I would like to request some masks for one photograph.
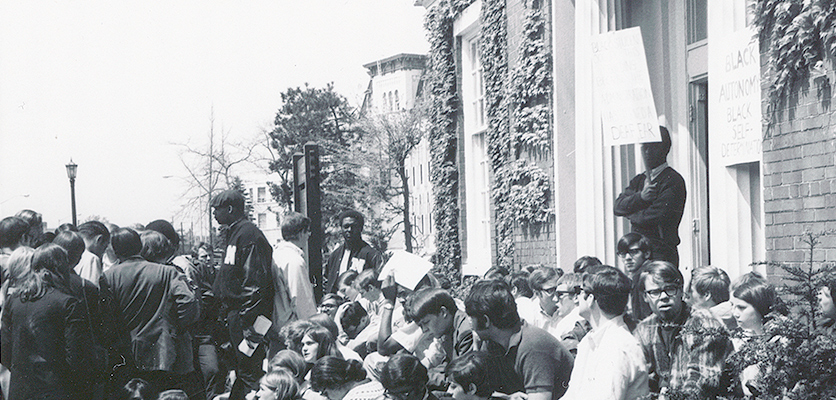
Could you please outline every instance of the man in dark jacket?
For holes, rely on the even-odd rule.
[[[191,337],[183,333],[199,318],[199,302],[181,274],[174,267],[147,261],[139,256],[142,246],[139,234],[130,228],[119,228],[112,233],[110,241],[119,262],[104,272],[100,280],[101,292],[113,303],[109,306],[114,313],[114,325],[122,328],[122,346],[130,349],[121,349],[137,369],[137,375],[150,382],[160,390],[182,388],[190,384],[183,379],[194,370]]]
[[[268,320],[272,318],[274,290],[271,267],[272,259],[272,248],[262,232],[245,217],[245,200],[242,194],[235,190],[227,190],[215,196],[211,202],[215,219],[220,224],[229,226],[227,246],[213,286],[216,298],[227,308],[227,320],[231,345],[237,348],[244,339],[257,346],[251,356],[235,350],[235,363],[236,379],[230,394],[229,400],[243,400],[247,393],[258,389],[258,381],[263,373],[261,366],[266,353],[266,344],[261,343],[263,338],[253,326],[260,315]]]
[[[614,215],[628,218],[631,223],[631,231],[644,235],[651,243],[654,259],[664,260],[679,266],[679,257],[677,247],[680,242],[678,227],[683,215],[686,198],[686,188],[684,180],[681,175],[667,164],[666,158],[671,147],[671,138],[667,129],[660,126],[662,142],[645,143],[641,145],[642,158],[647,171],[634,177],[627,188],[617,197],[614,206]]]
[[[341,274],[351,269],[361,272],[366,269],[374,269],[379,274],[383,262],[381,253],[362,240],[362,234],[364,223],[364,216],[359,212],[352,210],[348,210],[338,214],[338,219],[342,232],[344,243],[331,253],[326,264],[325,275],[327,292],[333,293],[337,292],[336,282]]]

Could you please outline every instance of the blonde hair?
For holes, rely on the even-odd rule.
[[[282,367],[280,367],[269,372],[261,378],[260,383],[265,386],[273,392],[278,400],[296,400],[300,398],[299,386],[296,379],[290,371]]]

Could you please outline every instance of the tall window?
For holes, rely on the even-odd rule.
[[[259,213],[257,217],[257,226],[260,228],[266,228],[267,221],[267,217],[266,213]]]
[[[394,96],[394,107],[393,111],[398,111],[400,110],[399,101],[398,91],[396,90],[395,89]]]
[[[487,153],[484,84],[478,35],[463,37],[462,100],[464,105],[465,155],[466,214],[465,219],[467,227],[466,254],[467,273],[482,273],[491,266],[490,217],[490,199],[489,192],[490,178],[489,159]]]
[[[258,188],[257,189],[257,201],[258,203],[262,203],[266,202],[266,187],[260,187]]]

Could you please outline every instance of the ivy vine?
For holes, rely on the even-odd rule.
[[[799,90],[806,90],[812,68],[822,65],[827,56],[836,57],[836,0],[758,0],[754,5],[755,24],[770,73],[768,94],[773,123],[779,110],[786,104],[787,100],[798,94]]]
[[[456,120],[459,110],[453,29],[453,22],[458,14],[472,2],[463,0],[442,0],[429,10],[425,18],[425,26],[430,44],[428,76],[427,83],[431,97],[429,142],[430,146],[430,178],[433,189],[433,216],[436,229],[436,250],[433,273],[447,278],[456,287],[461,280],[461,249],[459,235],[459,175],[456,161],[458,145],[457,140]]]
[[[490,163],[494,176],[491,193],[495,215],[498,266],[512,268],[514,252],[514,229],[516,224],[526,227],[550,221],[554,211],[548,207],[550,199],[550,182],[548,174],[534,164],[519,158],[523,151],[549,151],[551,139],[551,56],[545,46],[545,22],[538,6],[527,4],[520,55],[513,73],[508,72],[507,21],[505,0],[483,0],[480,16],[480,47],[488,124],[486,138]],[[455,45],[452,29],[453,22],[473,0],[441,0],[428,11],[425,23],[430,43],[430,60],[428,85],[432,98],[430,142],[431,156],[431,179],[435,201],[433,209],[437,247],[435,269],[455,283],[460,281],[461,248],[459,242],[459,178],[456,161],[458,146],[457,118],[460,112],[456,82]]]

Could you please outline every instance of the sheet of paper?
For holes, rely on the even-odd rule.
[[[260,335],[264,336],[272,325],[272,321],[262,315],[259,315],[253,325],[253,330]]]
[[[433,264],[417,255],[401,250],[394,250],[391,257],[383,267],[379,275],[379,279],[383,279],[390,273],[394,273],[395,282],[409,289],[414,290],[416,286],[431,269]]]

